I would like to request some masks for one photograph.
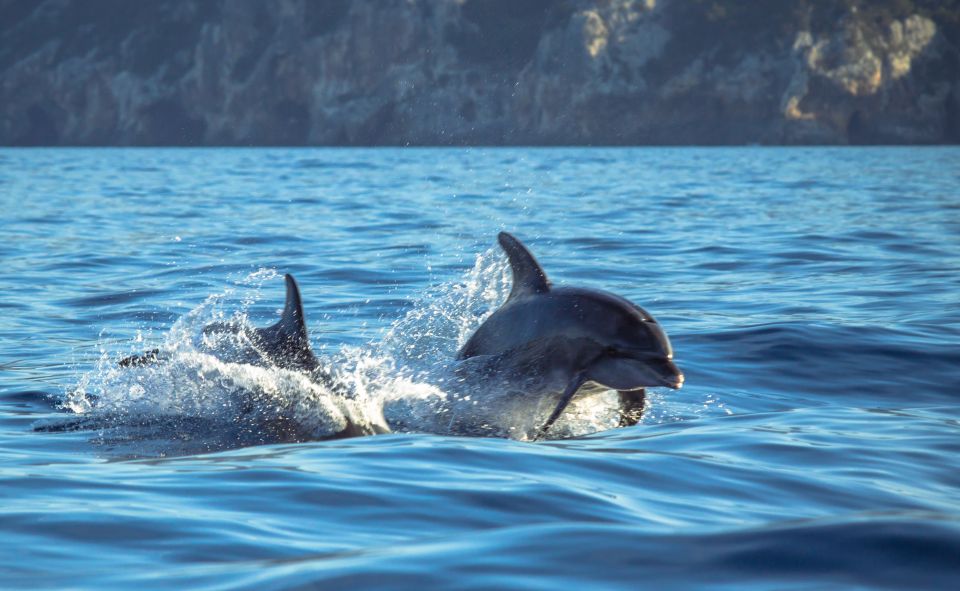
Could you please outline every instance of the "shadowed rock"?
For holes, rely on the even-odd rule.
[[[960,2],[883,0],[876,2],[797,0],[760,4],[740,0],[611,2],[584,0],[514,2],[497,0],[352,2],[292,0],[281,5],[252,1],[161,0],[149,3],[116,0],[0,1],[1,145],[257,145],[552,144],[927,143],[959,141]]]

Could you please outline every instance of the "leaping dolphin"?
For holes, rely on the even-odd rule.
[[[271,326],[260,328],[252,327],[244,323],[213,323],[203,328],[203,335],[211,337],[212,351],[217,357],[234,362],[293,370],[307,375],[311,381],[322,385],[341,397],[348,398],[350,393],[324,369],[312,351],[310,346],[300,292],[293,275],[285,274],[286,300],[280,320]],[[386,433],[390,431],[386,425],[375,422],[356,422],[346,415],[347,427],[332,437],[345,437]],[[119,365],[128,367],[147,365],[165,361],[167,356],[158,348],[145,353],[128,357],[119,361]],[[217,336],[234,335],[239,338],[221,339]]]
[[[311,373],[319,370],[319,364],[310,347],[299,288],[292,275],[285,274],[286,292],[285,304],[280,320],[273,325],[263,328],[252,328],[244,324],[226,323],[213,323],[203,328],[204,335],[231,334],[242,335],[248,341],[250,346],[245,352],[246,362],[258,365],[271,365]],[[163,360],[163,353],[157,348],[145,353],[124,358],[117,363],[122,366],[140,366]]]
[[[639,419],[645,399],[645,388],[658,386],[679,389],[685,378],[673,361],[673,350],[665,331],[648,312],[624,298],[601,290],[571,287],[553,287],[539,263],[525,246],[510,233],[500,232],[497,240],[508,256],[513,276],[512,290],[506,302],[479,327],[458,353],[457,358],[462,360],[482,356],[506,360],[495,367],[509,367],[512,372],[537,372],[549,386],[560,392],[559,402],[534,439],[542,438],[562,413],[577,392],[583,390],[618,390],[621,402],[621,425],[635,424]]]

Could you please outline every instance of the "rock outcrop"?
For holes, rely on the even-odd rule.
[[[786,0],[772,4],[735,0],[385,0],[365,2],[342,0],[153,0],[0,0],[0,145],[302,145],[651,144],[954,143],[960,140],[960,3],[914,0]]]

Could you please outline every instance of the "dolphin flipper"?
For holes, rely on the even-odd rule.
[[[513,274],[513,284],[509,299],[522,295],[532,295],[549,291],[551,284],[541,266],[530,252],[517,238],[506,232],[500,232],[498,236],[498,242],[506,253],[509,259]]]
[[[286,296],[285,306],[280,320],[272,326],[253,330],[251,337],[255,344],[262,348],[272,362],[282,367],[311,371],[317,368],[318,363],[310,348],[300,293],[296,282],[291,274],[285,274]]]
[[[534,441],[541,439],[562,413],[569,404],[575,394],[579,389],[588,379],[585,372],[579,372],[573,376],[562,395],[560,400],[553,412],[534,438]]]

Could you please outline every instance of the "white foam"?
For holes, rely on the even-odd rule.
[[[489,314],[508,297],[511,282],[509,265],[499,251],[489,250],[477,256],[474,266],[458,281],[430,288],[406,315],[393,322],[378,339],[362,347],[343,347],[340,351],[320,357],[321,366],[332,377],[329,383],[318,382],[299,372],[245,362],[238,353],[251,346],[242,333],[212,337],[203,334],[203,328],[213,322],[247,323],[246,310],[260,298],[260,286],[279,277],[275,270],[263,269],[241,280],[239,286],[213,296],[173,324],[159,347],[166,362],[134,367],[119,367],[116,362],[121,355],[103,354],[95,369],[82,376],[76,389],[67,396],[63,405],[73,412],[93,416],[201,419],[234,424],[248,422],[261,429],[276,423],[304,438],[324,438],[343,430],[348,423],[382,425],[387,422],[396,430],[451,434],[504,436],[528,440],[552,410],[556,400],[519,395],[506,385],[482,376],[472,379],[457,371],[456,352]],[[564,437],[590,433],[617,426],[617,398],[610,394],[575,399],[552,430],[552,437]],[[144,347],[141,337],[130,344],[128,354]]]

